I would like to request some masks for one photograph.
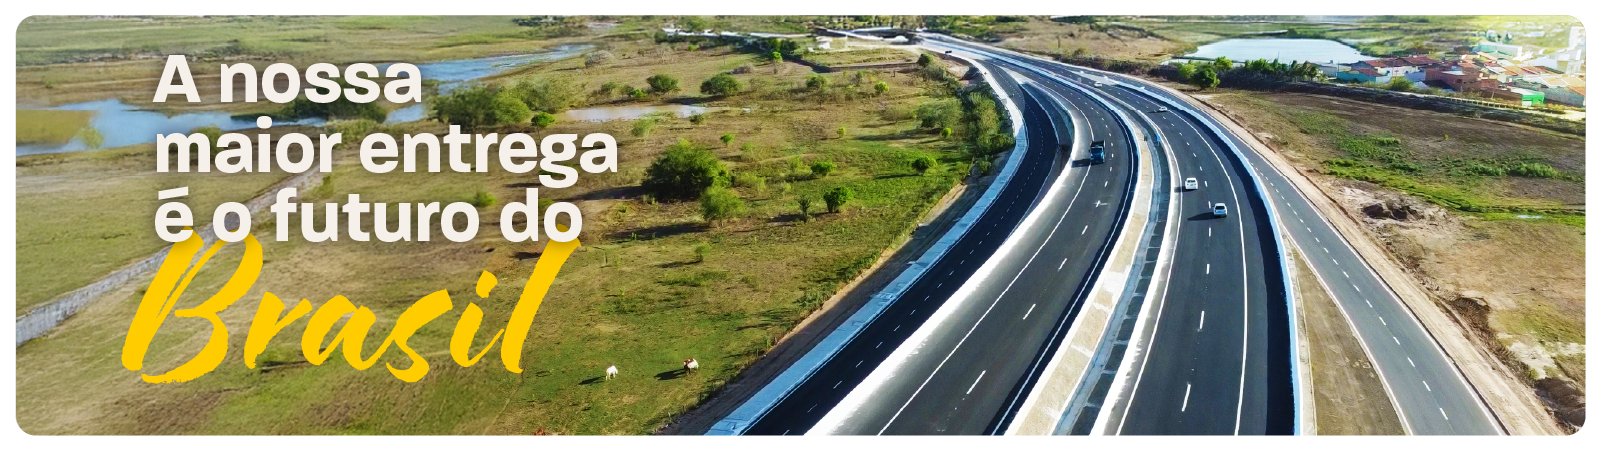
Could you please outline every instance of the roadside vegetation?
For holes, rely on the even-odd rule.
[[[1303,169],[1366,227],[1425,287],[1439,305],[1455,317],[1482,348],[1496,357],[1546,402],[1548,409],[1571,430],[1583,423],[1585,275],[1581,263],[1585,258],[1585,177],[1584,138],[1503,123],[1318,96],[1225,90],[1200,96],[1229,112],[1272,148]]]
[[[520,375],[488,360],[465,370],[442,358],[458,313],[449,313],[423,328],[409,343],[430,359],[433,371],[419,383],[403,384],[383,370],[355,371],[338,359],[319,366],[302,360],[297,341],[306,323],[291,324],[269,345],[257,369],[247,369],[233,351],[214,374],[183,384],[147,385],[113,360],[145,281],[130,284],[18,352],[18,424],[29,433],[198,434],[649,434],[709,396],[907,236],[935,203],[1012,143],[1004,117],[986,88],[957,81],[958,70],[934,61],[911,73],[868,71],[822,74],[756,50],[662,41],[644,33],[602,40],[594,51],[607,53],[521,67],[428,100],[433,117],[471,126],[479,133],[608,133],[620,140],[621,164],[616,174],[586,174],[570,189],[540,188],[541,202],[574,201],[584,212],[583,247],[568,261],[535,320]],[[391,319],[425,294],[447,289],[458,307],[470,300],[483,307],[485,325],[506,322],[522,283],[542,254],[543,243],[506,243],[498,233],[498,205],[523,200],[525,188],[539,187],[533,175],[503,173],[368,173],[352,158],[341,158],[334,172],[304,196],[307,202],[335,201],[356,192],[367,202],[468,202],[480,207],[480,237],[472,242],[276,242],[270,220],[254,224],[266,252],[266,265],[254,289],[222,316],[237,343],[264,292],[319,305],[338,294]],[[106,151],[20,158],[19,291],[37,299],[82,285],[54,274],[75,271],[90,280],[107,270],[82,264],[85,256],[119,264],[161,248],[147,228],[153,202],[128,200],[111,209],[90,209],[108,189],[140,196],[181,182],[200,194],[189,203],[204,214],[214,201],[248,199],[282,175],[263,174],[254,183],[230,174],[227,187],[209,185],[207,180],[147,177],[150,144]],[[543,122],[538,118],[581,106],[661,105],[684,101],[702,103],[710,110],[687,118],[668,114],[611,122]],[[149,372],[163,372],[192,356],[207,324],[175,319],[164,324],[146,361]],[[438,120],[386,125],[359,118],[329,124],[351,137],[381,130],[393,134],[446,132]],[[215,258],[188,290],[194,297],[217,291],[239,259],[240,248],[230,246]],[[484,269],[502,281],[484,300],[469,294]],[[127,228],[109,232],[69,225],[83,222]],[[686,357],[700,361],[700,372],[677,372]],[[111,232],[143,245],[93,239]],[[941,116],[928,124],[916,114],[926,107]],[[613,364],[622,376],[606,382],[599,376]],[[392,352],[381,360],[403,366],[405,357]],[[531,26],[562,28],[564,24],[530,20]],[[494,329],[485,328],[475,342],[487,342]],[[97,181],[74,188],[60,182]],[[106,178],[109,168],[129,175]]]

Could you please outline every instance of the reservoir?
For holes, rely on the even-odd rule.
[[[1235,38],[1215,42],[1201,46],[1193,53],[1184,57],[1213,59],[1225,56],[1237,63],[1257,59],[1273,60],[1277,58],[1280,62],[1287,63],[1294,61],[1346,64],[1375,58],[1360,53],[1357,49],[1334,40],[1318,39],[1242,38]]]

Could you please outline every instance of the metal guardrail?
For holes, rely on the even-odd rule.
[[[707,431],[705,435],[741,435],[829,361],[913,285],[958,242],[964,237],[988,210],[1018,170],[1027,148],[1027,135],[1024,130],[1021,110],[1001,88],[989,71],[975,63],[1012,119],[1013,133],[1016,140],[1012,151],[999,174],[977,201],[943,236],[884,289],[873,296],[866,304],[809,351],[732,412],[717,422]]]

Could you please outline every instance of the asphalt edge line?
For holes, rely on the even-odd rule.
[[[1001,171],[981,196],[956,223],[917,260],[827,336],[733,411],[715,423],[704,435],[742,435],[749,426],[754,424],[829,361],[913,285],[958,242],[965,236],[988,210],[1016,173],[1027,151],[1027,136],[1024,129],[1021,110],[996,81],[990,71],[975,61],[969,60],[971,67],[976,68],[1010,115],[1015,143]]]
[[[1009,422],[1005,435],[1047,435],[1056,429],[1062,418],[1061,413],[1074,399],[1097,355],[1088,356],[1081,367],[1063,369],[1064,360],[1072,349],[1073,336],[1088,338],[1097,343],[1102,342],[1117,315],[1113,313],[1126,303],[1134,287],[1128,280],[1137,276],[1131,269],[1138,258],[1138,250],[1149,241],[1149,229],[1153,224],[1149,219],[1151,187],[1139,185],[1148,175],[1151,179],[1150,184],[1155,186],[1154,169],[1146,167],[1151,163],[1150,148],[1144,143],[1149,137],[1128,126],[1129,116],[1106,99],[1083,87],[1051,74],[1035,71],[1040,74],[1082,93],[1119,117],[1121,126],[1135,144],[1140,163],[1131,184],[1134,195],[1117,237],[1111,239],[1116,241],[1099,271],[1099,275],[1122,274],[1121,278],[1098,277],[1093,283],[1096,288],[1086,297],[1085,303],[1105,292],[1112,296],[1113,308],[1099,324],[1087,324],[1088,319],[1079,316],[1061,338],[1061,342],[1016,413],[1008,412]],[[1053,376],[1062,370],[1074,375],[1061,382],[1073,387],[1064,398],[1041,413],[1039,404],[1052,380],[1063,376]],[[1136,241],[1133,245],[1134,257],[1126,264],[1114,269],[1111,256],[1127,251],[1131,239]],[[1032,421],[1048,421],[1041,431],[1028,427]],[[1072,110],[1067,105],[1063,105],[1052,97],[1065,110]],[[1148,197],[1142,207],[1138,199]],[[1127,225],[1136,222],[1143,222],[1132,228]],[[1135,229],[1142,230],[1140,234],[1129,233]],[[1034,420],[1042,414],[1046,420]]]

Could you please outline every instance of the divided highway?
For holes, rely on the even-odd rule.
[[[1356,332],[1380,376],[1409,434],[1484,435],[1504,434],[1504,429],[1479,395],[1406,306],[1285,175],[1214,117],[1201,113],[1194,116],[1178,113],[1173,124],[1160,124],[1171,140],[1186,139],[1181,135],[1189,129],[1212,137],[1211,147],[1234,145],[1261,179],[1263,190],[1279,215],[1280,227],[1287,237],[1285,245],[1298,248],[1323,286],[1331,293]],[[1181,96],[1134,77],[1041,61],[1038,65],[1061,75],[1089,82],[1103,81],[1102,91],[1142,107],[1183,106],[1202,112]],[[1210,131],[1214,128],[1225,132],[1220,135]],[[1276,342],[1270,337],[1270,345],[1289,342]]]

